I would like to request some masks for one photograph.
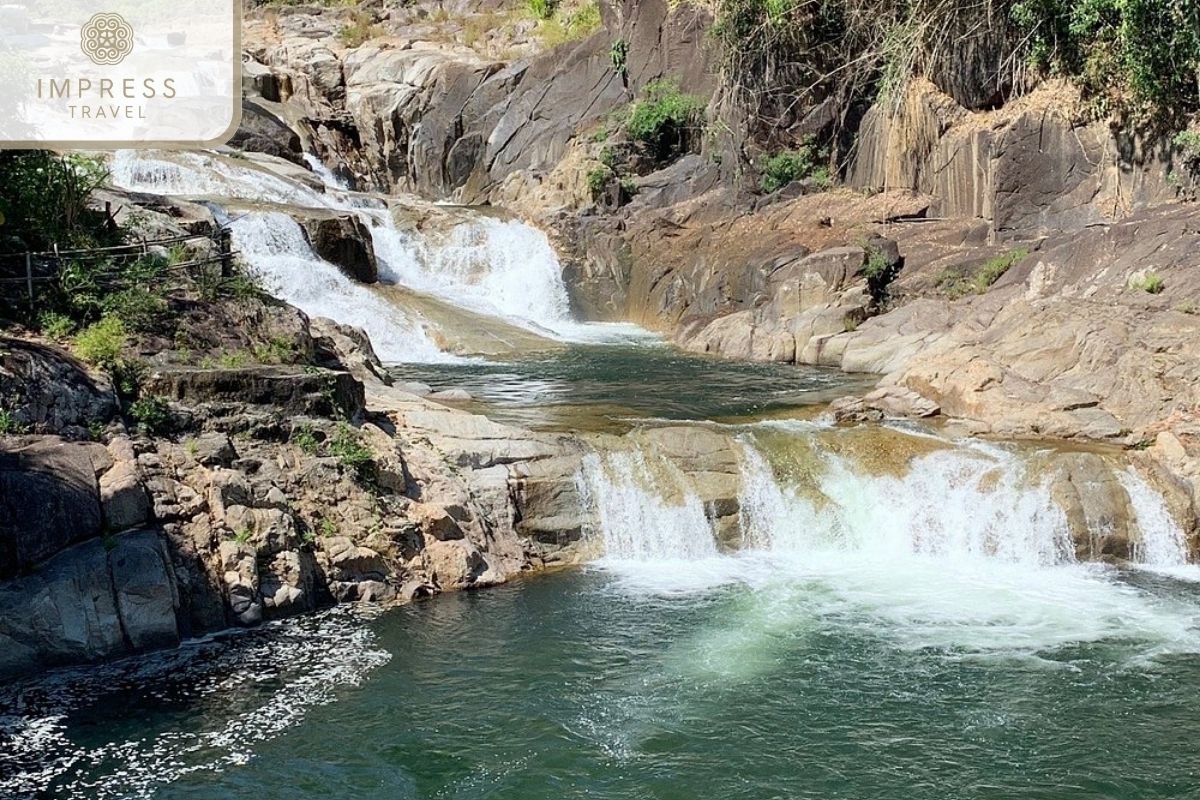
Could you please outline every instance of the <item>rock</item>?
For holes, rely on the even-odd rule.
[[[152,531],[137,531],[118,537],[108,558],[122,631],[135,652],[139,652],[174,646],[180,641],[176,615],[179,604],[178,592],[169,556],[159,533]]]
[[[393,380],[376,354],[365,331],[324,317],[310,319],[310,330],[314,339],[315,358],[325,367],[349,372],[361,381],[375,379],[389,386]]]
[[[303,164],[300,136],[293,130],[263,102],[245,98],[242,102],[242,114],[239,127],[228,143],[231,147],[244,151],[258,152],[289,160],[297,164]]]
[[[12,408],[17,422],[32,427],[36,432],[64,434],[81,440],[88,437],[87,425],[94,422],[105,423],[114,418],[117,412],[117,400],[109,381],[104,377],[92,375],[83,364],[57,347],[35,342],[0,336],[0,394]]]
[[[424,552],[425,564],[433,580],[442,590],[463,589],[474,585],[487,570],[487,564],[482,555],[472,543],[462,539],[448,541],[428,540]]]
[[[237,623],[246,626],[257,624],[263,617],[263,608],[259,593],[259,579],[256,550],[251,546],[232,541],[223,541],[219,547],[219,555],[228,607]]]
[[[355,601],[378,601],[390,599],[396,594],[387,581],[391,571],[381,555],[372,549],[356,545],[350,538],[337,536],[324,540],[318,558],[326,573],[330,592],[338,602]]]
[[[350,214],[322,213],[308,210],[305,216],[299,219],[316,254],[337,266],[349,277],[362,283],[376,283],[379,279],[378,267],[370,231],[358,216]]]
[[[329,417],[339,413],[348,418],[356,417],[364,407],[363,384],[348,373],[323,370],[305,370],[282,366],[266,366],[206,369],[177,366],[154,369],[144,378],[144,390],[185,404],[232,403],[243,405],[270,406],[280,414]]]
[[[315,581],[315,566],[311,555],[297,551],[285,551],[276,554],[264,568],[260,568],[260,581],[259,590],[265,617],[269,619],[282,617],[315,609],[314,585]]]
[[[412,381],[406,381],[395,384],[395,386],[398,390],[412,394],[421,397],[426,397],[434,392],[428,384]]]
[[[160,535],[153,531],[142,531],[117,536],[109,549],[97,539],[63,550],[26,576],[0,584],[0,676],[13,677],[47,667],[98,660],[175,644],[180,640],[176,623],[177,587]]]
[[[108,449],[113,463],[99,478],[99,488],[104,524],[108,531],[117,532],[138,526],[148,521],[151,515],[151,503],[142,480],[131,444],[126,437],[115,437],[109,444]]]
[[[91,446],[66,442],[56,437],[3,437],[0,441],[0,578],[10,577],[50,557],[70,544],[98,536],[102,527],[101,501]]]

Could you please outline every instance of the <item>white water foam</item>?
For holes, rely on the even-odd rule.
[[[1129,498],[1140,537],[1134,547],[1134,558],[1138,563],[1155,568],[1178,568],[1188,565],[1187,544],[1183,530],[1169,512],[1164,498],[1156,492],[1133,468],[1118,472],[1117,477]]]
[[[348,278],[335,266],[321,259],[312,251],[299,225],[288,215],[278,212],[255,212],[238,217],[230,226],[235,244],[266,291],[300,308],[311,316],[324,316],[366,330],[377,353],[382,360],[392,362],[451,362],[459,359],[438,349],[425,332],[420,319],[411,317],[366,287]]]
[[[661,515],[662,495],[679,496],[679,486],[655,487],[664,472],[638,468],[635,455],[597,471],[594,460],[586,482],[592,507],[599,510],[600,535],[609,554],[597,564],[613,577],[613,589],[631,597],[701,594],[739,586],[750,592],[746,618],[697,637],[710,670],[750,674],[757,668],[736,654],[787,631],[834,625],[859,627],[906,649],[935,648],[955,653],[1029,657],[1070,644],[1125,637],[1147,642],[1146,654],[1200,650],[1190,607],[1173,597],[1127,582],[1119,571],[1102,565],[1076,563],[1065,518],[1042,481],[1032,477],[1020,453],[972,441],[915,458],[903,476],[872,476],[838,453],[825,453],[824,468],[805,492],[781,482],[750,439],[745,440],[739,521],[743,528],[744,550],[718,555],[711,526],[696,499],[685,514],[677,505],[668,515]],[[1154,506],[1135,500],[1147,519],[1163,523]],[[1169,553],[1179,545],[1171,533]],[[721,654],[729,647],[733,664]]]
[[[579,488],[585,506],[593,507],[598,517],[607,559],[614,561],[637,562],[664,562],[691,561],[717,556],[717,550],[702,502],[687,485],[684,475],[667,462],[657,459],[652,464],[643,452],[633,451],[585,455],[579,479]]]
[[[304,153],[304,160],[316,176],[328,187],[342,191],[349,191],[350,187],[346,181],[340,178],[316,156],[310,153]]]

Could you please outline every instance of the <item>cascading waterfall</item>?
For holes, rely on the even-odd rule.
[[[452,361],[454,357],[440,351],[424,332],[419,320],[407,318],[402,311],[367,288],[349,279],[335,266],[319,258],[311,249],[300,226],[289,216],[280,212],[257,212],[244,215],[233,221],[230,227],[236,245],[268,292],[297,306],[312,316],[325,316],[366,330],[378,355],[385,361],[429,362]]]
[[[1023,454],[978,441],[958,442],[912,458],[902,474],[871,474],[838,448],[817,449],[818,470],[795,486],[780,479],[751,434],[738,437],[741,450],[738,524],[742,547],[736,558],[765,555],[778,559],[893,563],[916,560],[969,571],[986,564],[1009,565],[1028,570],[1075,563],[1074,547],[1065,512],[1055,501],[1049,483]],[[618,561],[701,560],[718,556],[713,526],[687,475],[652,452],[634,451],[587,457],[579,479],[585,504],[595,515],[607,556]],[[1162,497],[1131,469],[1117,474],[1129,497],[1139,534],[1134,561],[1151,567],[1180,567],[1188,562],[1183,532],[1168,511]]]
[[[1172,517],[1162,496],[1131,468],[1119,472],[1117,478],[1128,495],[1140,536],[1134,548],[1136,561],[1150,567],[1165,568],[1180,567],[1187,564],[1187,546],[1183,530]]]
[[[1073,559],[1073,550],[1064,512],[1052,500],[1048,486],[1030,481],[1023,460],[1013,453],[981,444],[937,451],[915,459],[903,477],[867,475],[842,456],[823,455],[825,469],[815,488],[824,502],[819,503],[776,480],[769,465],[751,442],[744,442],[741,515],[744,537],[749,546],[778,551],[802,552],[816,548],[835,548],[883,558],[914,556],[937,557],[951,560],[989,558],[1031,565],[1063,563]]]
[[[225,197],[245,201],[260,201],[357,214],[369,227],[383,280],[473,311],[495,316],[555,338],[599,340],[630,333],[571,322],[561,265],[545,234],[521,222],[474,214],[440,233],[417,233],[400,230],[383,201],[347,192],[343,182],[311,155],[306,157],[329,191],[322,191],[253,166],[232,163],[213,154],[181,153],[158,156],[142,152],[120,151],[108,165],[115,184],[131,190],[170,195]],[[321,293],[293,286],[287,298],[311,314],[323,314],[349,324],[365,318],[361,310],[342,305],[340,300],[365,296],[360,292],[338,291],[317,306],[312,303]],[[425,354],[420,360],[430,361],[419,326],[390,337],[415,339],[421,346],[400,348],[376,344],[381,353]],[[251,227],[262,240],[263,217],[242,226],[243,239]],[[279,261],[271,265],[253,264],[257,272],[269,273],[278,269]],[[292,270],[287,279],[293,282],[308,280],[305,273]],[[270,253],[260,247],[250,257],[257,260]],[[382,318],[394,320],[399,312],[389,310]],[[279,234],[281,240],[290,239],[291,228]],[[331,276],[320,274],[318,281],[327,283]],[[267,217],[283,224],[282,215]]]
[[[457,225],[441,236],[415,235],[398,230],[393,224],[379,224],[371,230],[376,252],[382,262],[381,278],[473,310],[519,323],[529,323],[551,333],[566,333],[571,328],[566,288],[562,281],[561,266],[545,234],[518,221],[480,217]]]
[[[616,560],[639,561],[694,560],[718,555],[711,528],[700,499],[689,489],[685,476],[668,462],[658,459],[652,464],[642,451],[588,454],[584,459],[578,482],[583,503],[596,512],[607,558]]]

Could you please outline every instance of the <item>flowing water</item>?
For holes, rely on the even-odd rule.
[[[1026,800],[1148,800],[1200,798],[1200,571],[1187,563],[1184,534],[1155,490],[1136,472],[1114,465],[1116,482],[1134,511],[1135,564],[1123,567],[1076,561],[1067,516],[1055,500],[1044,449],[960,439],[912,426],[836,428],[816,413],[821,402],[859,387],[829,371],[722,363],[678,354],[619,327],[574,335],[556,272],[536,233],[481,219],[443,239],[423,239],[390,226],[377,207],[270,181],[257,185],[234,166],[156,165],[143,160],[120,165],[125,183],[230,197],[250,186],[283,202],[333,203],[389,231],[375,240],[390,275],[411,288],[544,331],[550,339],[600,337],[621,345],[561,344],[510,361],[395,366],[399,378],[470,389],[476,409],[520,424],[586,429],[596,442],[635,432],[585,457],[576,482],[600,557],[586,567],[381,612],[348,607],[191,643],[177,651],[48,675],[0,690],[0,797],[124,798],[603,799]],[[314,257],[294,221],[263,208],[233,222],[238,244],[268,287],[305,308],[366,327],[390,361],[446,359],[418,317]],[[732,472],[716,474],[666,454],[645,430],[666,420],[719,437],[732,455]],[[734,549],[703,497],[714,481],[736,484]]]

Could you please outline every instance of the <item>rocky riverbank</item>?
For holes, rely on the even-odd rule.
[[[877,391],[837,406],[846,418],[941,415],[983,435],[1106,442],[1142,451],[1192,497],[1193,517],[1200,506],[1200,273],[1196,259],[1194,176],[1181,145],[1087,119],[1077,87],[1052,79],[1017,92],[1003,66],[1011,56],[1002,19],[982,16],[956,49],[862,112],[839,181],[794,180],[768,193],[759,182],[771,151],[745,132],[756,127],[727,80],[711,37],[712,11],[705,4],[602,3],[595,32],[557,47],[539,47],[531,25],[494,26],[522,43],[507,60],[466,33],[493,8],[468,2],[440,14],[430,6],[373,12],[374,36],[352,48],[340,35],[342,14],[309,7],[269,13],[246,23],[253,89],[299,139],[359,186],[502,205],[556,233],[576,311],[585,318],[630,320],[668,335],[687,349],[733,358],[825,365],[883,375]],[[657,82],[668,81],[704,106],[705,133],[664,158],[651,157],[622,124]],[[843,110],[831,99],[785,120],[792,141],[823,132]]]

